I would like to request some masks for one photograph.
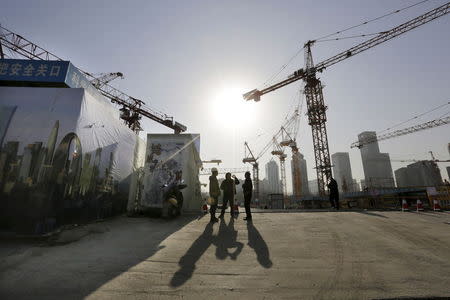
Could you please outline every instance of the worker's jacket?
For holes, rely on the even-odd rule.
[[[224,192],[224,196],[223,197],[230,199],[230,198],[234,198],[234,194],[236,194],[236,187],[234,187],[240,183],[238,179],[236,177],[233,181],[233,179],[226,179],[222,182],[220,187],[223,191]]]
[[[210,176],[209,179],[209,193],[211,197],[216,198],[220,196],[221,192],[220,190],[218,181],[216,176]]]
[[[337,180],[332,179],[328,185],[329,191],[330,191],[330,195],[338,195],[339,193],[338,189],[338,185],[336,181]]]
[[[251,179],[245,179],[245,181],[243,185],[242,184],[243,192],[245,197],[250,197],[251,199],[253,187]]]

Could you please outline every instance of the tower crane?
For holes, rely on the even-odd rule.
[[[123,73],[119,72],[114,72],[116,73],[101,73],[97,75],[93,74],[88,74],[93,77],[95,78],[91,80],[91,84],[98,89],[109,83],[117,78],[121,78],[122,79],[124,78]]]
[[[214,159],[210,160],[202,161],[202,163],[208,163],[215,164],[220,165],[218,164],[222,163],[222,160],[218,159]]]
[[[389,30],[379,33],[378,35],[334,56],[314,65],[311,49],[316,40],[311,40],[305,43],[304,47],[305,57],[305,68],[300,69],[291,74],[288,78],[261,90],[255,89],[244,94],[243,98],[248,101],[252,100],[256,101],[260,101],[261,96],[274,91],[285,86],[302,79],[305,84],[304,93],[306,97],[308,120],[312,130],[313,142],[319,193],[325,195],[325,185],[331,178],[331,167],[326,126],[326,107],[324,103],[321,80],[316,76],[318,72],[322,72],[327,68],[341,61],[363,52],[429,22],[450,13],[450,1],[444,4],[415,18]]]
[[[271,152],[272,155],[278,156],[278,157],[280,161],[281,184],[281,189],[283,194],[285,206],[286,208],[287,194],[286,175],[285,164],[285,160],[287,156],[284,152],[284,151],[283,147],[278,143],[277,137],[273,137],[272,143],[274,148]]]
[[[292,156],[292,168],[293,172],[292,176],[293,184],[293,195],[297,198],[301,197],[302,191],[302,185],[301,176],[302,176],[299,164],[300,164],[299,150],[297,146],[296,139],[292,137],[286,129],[282,126],[282,141],[280,142],[280,146],[285,147],[287,146],[291,148]],[[297,132],[295,130],[292,135],[295,137]]]
[[[218,168],[218,174],[225,174],[229,172],[229,173],[236,174],[240,173],[241,174],[246,172],[249,171],[247,168]],[[200,175],[211,175],[212,169],[213,168],[203,168],[199,174]]]
[[[255,194],[255,199],[259,199],[259,166],[258,161],[274,144],[274,139],[277,140],[283,133],[286,128],[293,128],[293,132],[298,132],[298,123],[300,114],[299,113],[299,108],[296,108],[292,116],[288,119],[286,121],[280,129],[276,133],[272,138],[262,149],[257,156],[255,156],[249,146],[248,142],[245,142],[244,145],[245,156],[242,163],[248,163],[252,165],[253,169],[253,178]]]
[[[355,142],[351,144],[350,148],[356,148],[354,147],[360,148],[367,144],[368,144],[401,136],[436,127],[446,125],[450,123],[450,116],[442,118],[436,119],[409,127],[402,129],[386,133],[382,135],[373,137],[369,137]]]
[[[129,95],[109,85],[107,80],[100,80],[89,73],[78,68],[93,84],[103,96],[109,98],[111,102],[121,106],[121,117],[125,122],[128,127],[137,133],[142,130],[139,119],[143,116],[174,130],[175,133],[180,133],[187,130],[186,126],[177,122],[170,116],[152,109],[145,105],[145,102]],[[63,59],[21,36],[0,25],[0,45],[5,48],[21,56],[31,60],[52,60],[63,61]],[[3,59],[5,55],[2,47],[1,55]],[[106,79],[111,78],[108,75]]]

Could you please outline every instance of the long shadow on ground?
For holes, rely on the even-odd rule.
[[[151,219],[143,218],[135,219],[123,217],[103,223],[106,230],[102,233],[93,233],[76,242],[62,246],[50,247],[30,247],[27,252],[5,258],[0,261],[0,299],[83,299],[105,284],[152,256],[165,246],[159,244],[173,233],[179,230],[191,221],[195,220],[198,216],[182,216],[173,220]],[[11,262],[7,268],[8,260]]]
[[[193,243],[184,255],[180,258],[179,262],[180,268],[173,276],[170,283],[171,287],[177,287],[183,285],[187,280],[191,278],[196,267],[195,268],[196,263],[210,246],[213,241],[213,227],[212,223],[208,223],[203,232]]]
[[[169,284],[173,287],[178,287],[186,283],[193,275],[196,268],[196,264],[211,245],[216,245],[216,252],[215,254],[217,259],[224,260],[229,256],[232,260],[236,260],[238,256],[242,251],[244,247],[243,243],[237,241],[237,232],[234,227],[234,220],[232,217],[227,225],[223,218],[220,220],[219,229],[217,236],[213,236],[213,225],[209,222],[203,232],[193,243],[184,255],[180,258],[179,263],[180,268],[173,276]],[[269,248],[259,232],[251,222],[247,222],[248,236],[248,244],[256,253],[259,264],[265,268],[270,268],[273,264],[270,258]]]
[[[242,250],[244,245],[236,240],[237,238],[237,232],[234,228],[234,220],[232,217],[228,224],[222,219],[220,220],[218,236],[213,236],[213,224],[208,223],[203,232],[193,243],[184,255],[180,258],[179,263],[180,268],[173,276],[170,282],[170,286],[175,287],[179,287],[188,281],[193,275],[196,268],[196,264],[209,247],[213,244],[216,246],[216,257],[221,260],[223,260],[229,257],[235,261]],[[229,249],[235,249],[230,251]]]
[[[214,241],[216,247],[216,258],[223,260],[229,257],[233,260],[236,260],[238,255],[240,254],[243,248],[243,243],[237,241],[237,236],[238,232],[234,228],[234,218],[231,218],[227,226],[225,222],[223,217],[220,222],[218,235],[216,237]],[[235,249],[230,251],[229,249]]]
[[[252,222],[247,222],[248,238],[248,244],[255,252],[257,256],[257,261],[265,268],[271,268],[273,263],[270,258],[270,254],[269,249],[265,241],[257,229]]]
[[[363,214],[373,216],[379,217],[382,218],[389,218],[383,215],[372,212],[366,211],[354,211],[361,214]]]

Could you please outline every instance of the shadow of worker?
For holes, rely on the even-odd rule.
[[[232,260],[236,260],[238,255],[240,254],[243,248],[244,244],[237,241],[237,236],[238,232],[234,228],[234,218],[231,218],[227,226],[223,218],[222,217],[219,227],[219,231],[215,239],[216,251],[216,258],[223,260],[229,256]],[[235,249],[231,251],[229,249]]]
[[[255,252],[257,256],[257,259],[261,266],[265,268],[271,268],[273,263],[270,258],[269,248],[259,232],[253,224],[252,222],[247,222],[248,238],[248,244]]]
[[[170,282],[170,286],[174,287],[178,287],[182,285],[191,278],[196,267],[196,263],[210,246],[213,240],[213,227],[212,223],[208,223],[203,232],[193,243],[186,253],[180,258],[179,263],[180,268],[173,276]]]

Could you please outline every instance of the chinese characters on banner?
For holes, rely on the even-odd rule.
[[[38,76],[46,77],[58,77],[62,74],[60,65],[53,65],[49,67],[49,65],[44,63],[39,63],[37,68],[35,63],[33,64],[29,61],[16,62],[0,61],[0,75],[7,76],[40,77]]]

